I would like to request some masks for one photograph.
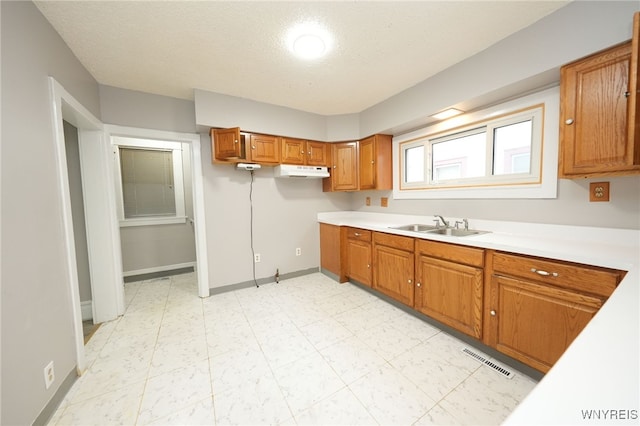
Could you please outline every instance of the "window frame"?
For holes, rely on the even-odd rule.
[[[557,182],[559,99],[558,86],[474,112],[455,117],[412,132],[394,137],[393,144],[394,187],[393,194],[395,199],[447,199],[458,198],[462,199],[485,198],[557,198]],[[464,178],[433,183],[431,157],[433,144],[447,137],[455,138],[456,134],[472,133],[478,128],[485,128],[487,141],[485,145],[487,160],[485,164],[485,176],[478,178]],[[533,119],[530,173],[515,173],[494,175],[494,129],[528,120]],[[424,180],[415,182],[406,182],[405,158],[406,150],[424,145]]]
[[[120,227],[177,224],[186,223],[187,218],[186,213],[182,153],[182,143],[177,141],[171,141],[112,135],[111,140],[114,163],[114,176],[116,191],[116,205]],[[172,155],[174,186],[175,207],[176,211],[175,215],[164,215],[129,218],[125,218],[123,195],[121,161],[119,151],[119,147],[139,149],[171,151]]]

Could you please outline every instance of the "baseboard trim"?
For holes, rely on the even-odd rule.
[[[48,423],[73,385],[78,378],[77,368],[74,366],[65,378],[60,386],[53,395],[51,399],[43,409],[33,423],[33,426],[44,426]]]
[[[88,301],[82,301],[81,304],[81,311],[82,319],[83,321],[90,320],[93,318],[93,314],[92,301],[90,300]]]
[[[256,287],[256,281],[259,286],[266,284],[275,283],[275,276],[257,279],[255,282],[252,280],[224,286],[212,288],[209,289],[209,294],[210,296],[236,290],[247,288]],[[315,273],[319,271],[319,267],[316,267],[279,275],[280,280],[285,280]]]
[[[135,270],[127,271],[123,271],[123,277],[127,277],[154,273],[174,270],[178,269],[191,268],[196,269],[196,262],[187,262],[184,263],[154,267]]]

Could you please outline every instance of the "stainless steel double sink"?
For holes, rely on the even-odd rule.
[[[427,233],[460,237],[477,235],[487,233],[490,231],[485,231],[469,229],[463,229],[452,227],[439,227],[434,225],[418,224],[408,224],[410,225],[395,226],[389,228],[400,230],[423,233]]]

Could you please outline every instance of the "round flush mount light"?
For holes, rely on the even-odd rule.
[[[331,38],[328,32],[318,24],[314,23],[304,23],[297,25],[290,30],[287,35],[287,43],[290,51],[299,58],[306,60],[312,60],[317,59],[327,54],[331,47]]]

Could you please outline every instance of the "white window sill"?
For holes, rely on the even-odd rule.
[[[177,224],[181,224],[186,223],[187,218],[183,216],[179,217],[155,217],[132,219],[128,219],[120,220],[119,225],[121,228],[126,227],[143,226],[158,225]]]

